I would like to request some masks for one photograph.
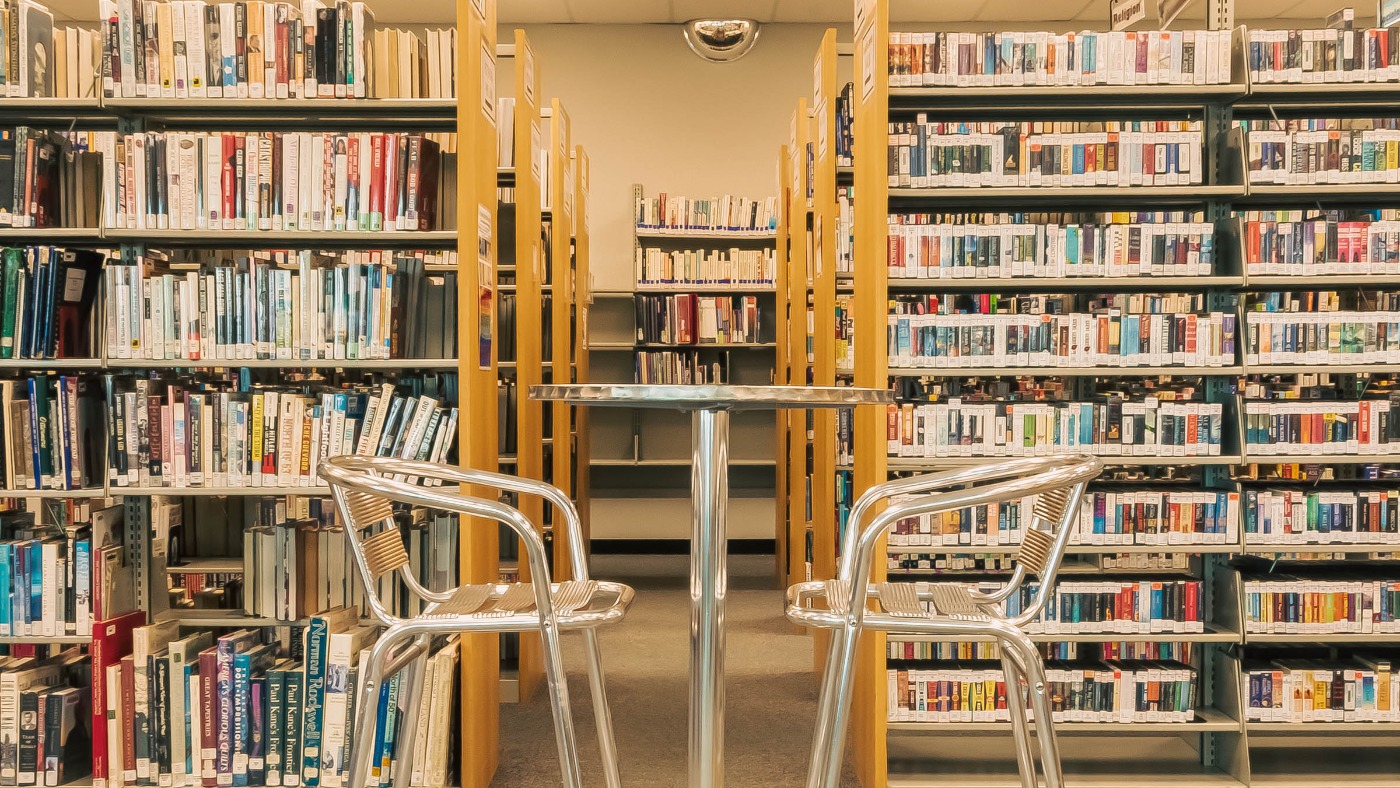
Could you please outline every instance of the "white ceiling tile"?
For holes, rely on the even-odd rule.
[[[854,3],[850,0],[777,0],[775,11],[775,21],[792,22],[844,24],[848,27],[854,23]]]
[[[890,0],[890,18],[892,23],[933,22],[951,23],[956,22],[966,22],[976,18],[985,0],[945,0],[941,1],[919,0]]]
[[[671,10],[669,0],[568,0],[567,4],[571,20],[576,23],[595,24],[667,23],[671,21]],[[553,0],[561,5],[564,0]]]
[[[1106,15],[1102,5],[1084,0],[1038,0],[1033,4],[1029,4],[1023,0],[986,0],[975,19],[979,21],[997,22],[1007,30],[1021,22],[1025,24],[1051,22],[1063,22],[1075,20],[1089,5],[1099,9]]]
[[[505,24],[559,23],[570,21],[567,3],[563,0],[506,0],[497,4],[498,23]]]
[[[671,0],[672,14],[671,20],[678,23],[700,18],[716,19],[725,18],[754,19],[761,22],[772,21],[775,4],[775,0]]]

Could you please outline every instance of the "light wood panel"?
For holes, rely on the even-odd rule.
[[[459,393],[459,462],[468,467],[497,470],[498,432],[496,345],[491,335],[495,330],[496,239],[496,102],[495,87],[496,13],[495,0],[459,0],[457,12],[459,39],[457,74],[474,76],[459,80],[457,119],[459,160],[457,214],[459,261],[458,281]],[[499,727],[499,638],[494,635],[467,635],[461,638],[459,732],[460,781],[463,788],[487,788],[498,763]],[[498,577],[498,527],[493,521],[465,521],[459,531],[461,579],[473,583],[495,582]],[[494,497],[494,491],[467,490]]]
[[[790,339],[794,317],[788,297],[789,277],[788,266],[792,216],[791,207],[791,160],[788,146],[779,146],[777,169],[778,221],[775,250],[775,312],[776,320],[774,385],[788,385],[792,383],[789,376],[792,349]],[[775,413],[775,536],[776,548],[775,563],[780,585],[785,588],[803,578],[791,574],[790,563],[791,551],[803,549],[802,543],[793,541],[790,531],[791,505],[789,482],[790,468],[790,426],[792,414],[784,409]]]
[[[813,239],[812,277],[813,331],[813,386],[834,386],[836,382],[836,237],[837,212],[835,159],[837,82],[836,75],[836,30],[827,29],[814,60],[813,157],[812,235]],[[836,439],[838,412],[830,408],[814,411],[812,503],[813,579],[834,579],[837,532],[835,509]]]
[[[543,322],[544,247],[541,232],[541,199],[542,177],[540,155],[542,143],[539,78],[535,56],[524,30],[515,30],[515,108],[516,289],[517,475],[536,480],[545,481],[542,446],[542,403],[527,396],[531,387],[542,383],[543,348],[540,328]],[[519,653],[520,701],[531,697],[543,678],[542,647],[538,634],[521,634]],[[519,509],[539,528],[543,522],[543,502],[528,495],[519,501]],[[519,575],[522,582],[530,579],[522,548]]]
[[[574,243],[575,265],[574,299],[575,311],[573,357],[575,364],[575,382],[585,383],[590,380],[588,344],[588,317],[592,302],[592,285],[590,263],[590,237],[588,223],[590,161],[582,145],[576,145],[573,152],[574,166]],[[590,457],[591,453],[589,408],[575,408],[574,420],[577,432],[575,447],[576,466],[575,471],[575,497],[584,529],[584,544],[589,545],[591,537]]]
[[[552,215],[550,242],[551,246],[551,374],[554,383],[571,383],[571,352],[574,338],[570,329],[570,321],[573,305],[573,244],[575,196],[573,186],[573,166],[569,118],[560,100],[556,98],[551,103],[548,185]],[[573,405],[556,401],[545,406],[551,410],[553,442],[551,477],[554,485],[574,498],[575,492],[572,475],[573,453]],[[571,578],[569,543],[557,537],[554,541],[554,571],[557,581]]]
[[[855,292],[854,309],[855,386],[881,388],[888,387],[888,359],[885,341],[887,317],[887,267],[885,258],[888,195],[887,174],[888,70],[888,0],[857,0],[855,17],[854,198],[854,258]],[[870,633],[863,638],[858,650],[852,726],[854,764],[862,786],[886,786],[888,775],[886,727],[886,683],[883,634]],[[887,479],[886,410],[880,405],[858,406],[854,416],[855,446],[854,496]],[[884,580],[885,568],[879,560],[872,569],[872,580]],[[884,555],[883,538],[874,553]],[[848,527],[857,528],[862,525],[853,521]]]
[[[789,200],[788,297],[790,319],[788,354],[788,380],[791,385],[805,386],[810,383],[807,342],[809,334],[808,314],[810,263],[808,222],[809,212],[806,191],[806,149],[810,133],[808,102],[804,97],[797,102],[790,128]],[[788,576],[795,580],[805,579],[807,535],[810,527],[808,515],[809,453],[809,436],[806,410],[789,410],[790,453],[788,458],[789,536]]]

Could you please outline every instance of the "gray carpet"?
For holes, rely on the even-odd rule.
[[[688,601],[686,556],[597,556],[592,567],[595,577],[629,583],[637,589],[637,598],[626,621],[602,633],[608,693],[618,744],[621,775],[625,785],[661,788],[684,788],[687,783]],[[775,581],[772,556],[731,556],[728,600],[726,786],[804,786],[817,692],[809,637],[797,634],[782,616],[782,596]],[[493,785],[502,788],[529,788],[561,785],[550,713],[543,691],[526,703],[502,706],[500,765]],[[565,655],[586,785],[603,785],[579,638],[567,637]],[[845,785],[856,785],[848,764]]]

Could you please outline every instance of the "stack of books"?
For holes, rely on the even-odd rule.
[[[1164,212],[1120,212],[1097,214],[1028,214],[1024,213],[892,214],[889,218],[889,277],[899,279],[961,279],[1027,277],[1071,277],[1207,276],[1215,271],[1214,225],[1200,212],[1168,211]]]
[[[1152,31],[1086,32],[1059,34],[1046,32],[926,33],[891,33],[889,47],[889,85],[894,88],[924,86],[976,87],[987,86],[1188,85],[1230,84],[1232,31]]]

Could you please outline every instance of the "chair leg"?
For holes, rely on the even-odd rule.
[[[1014,738],[1017,759],[1022,788],[1037,788],[1038,784],[1036,769],[1030,741],[1026,696],[1021,684],[1022,677],[1021,672],[1004,646],[999,646],[1002,650],[1001,661],[1007,693],[1007,706]]]
[[[604,674],[597,630],[593,628],[585,628],[582,633],[585,639],[591,695],[604,774],[608,788],[617,788],[621,786],[616,745],[610,711],[606,697]]]
[[[1039,745],[1041,766],[1045,779],[1046,788],[1064,788],[1059,752],[1052,720],[1052,714],[1047,694],[1048,689],[1043,664],[1032,642],[1022,634],[1020,638],[1004,640],[1005,646],[1014,646],[1028,680],[1031,702],[1035,715],[1035,731]]]
[[[818,702],[818,711],[809,763],[808,788],[836,788],[839,784],[850,705],[850,686],[854,669],[855,650],[859,640],[859,630],[847,627],[839,627],[831,630],[831,643]]]
[[[401,686],[409,688],[411,695],[404,706],[405,712],[401,729],[406,735],[400,739],[399,751],[395,763],[394,785],[409,786],[411,779],[412,762],[417,741],[415,732],[424,689],[421,685],[424,677],[425,667],[428,656],[429,635],[419,635],[411,647],[421,649],[421,654],[404,668]]]
[[[390,627],[384,632],[371,649],[367,664],[361,666],[361,679],[354,728],[352,732],[354,745],[351,754],[347,788],[365,788],[370,771],[377,709],[383,672],[394,646],[410,634],[401,628]]]
[[[581,770],[578,759],[577,741],[571,713],[567,676],[563,666],[559,632],[555,626],[543,626],[539,629],[546,655],[545,666],[546,679],[550,694],[551,708],[554,719],[557,745],[559,752],[563,784],[568,788],[582,788]]]

